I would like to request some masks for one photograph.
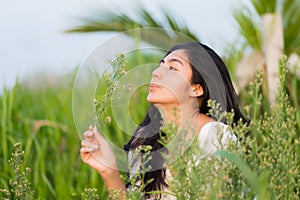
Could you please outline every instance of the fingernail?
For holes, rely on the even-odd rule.
[[[89,126],[89,130],[93,130],[93,127],[95,126],[91,125]]]
[[[89,147],[86,149],[90,152],[93,152],[97,150],[98,150],[99,147],[97,145],[93,147]]]
[[[87,148],[87,151],[92,152],[95,150],[92,148]]]
[[[90,137],[94,136],[92,135],[94,134],[92,130],[89,130],[88,135]]]

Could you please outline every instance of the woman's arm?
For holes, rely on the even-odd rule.
[[[117,167],[115,155],[114,154],[108,143],[103,136],[100,135],[96,127],[90,126],[88,131],[84,132],[84,139],[81,143],[82,147],[80,150],[82,160],[93,168],[99,173],[103,180],[106,186],[108,193],[115,191],[119,193],[121,197],[118,199],[123,199],[126,193],[126,188],[120,177],[119,171]]]

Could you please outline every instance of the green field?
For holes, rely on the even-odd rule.
[[[3,93],[0,97],[0,170],[0,188],[10,191],[10,199],[27,199],[26,193],[27,181],[31,183],[30,188],[34,191],[32,199],[91,199],[95,198],[94,192],[87,188],[96,188],[100,199],[106,199],[107,195],[101,179],[97,173],[81,161],[79,153],[80,145],[80,137],[75,127],[72,111],[72,91],[76,70],[71,75],[66,75],[58,84],[35,87],[27,87],[17,81],[13,89],[9,90],[4,89]],[[250,128],[253,138],[246,141],[252,150],[249,154],[232,149],[233,155],[222,154],[226,159],[222,161],[227,168],[214,175],[197,177],[197,170],[190,174],[183,174],[177,178],[183,182],[188,180],[187,184],[183,185],[178,183],[173,185],[179,198],[184,196],[183,191],[188,191],[194,196],[213,199],[222,194],[224,199],[241,198],[240,194],[242,190],[247,200],[257,196],[261,199],[272,196],[272,199],[297,199],[300,194],[300,151],[299,138],[300,134],[299,81],[295,76],[289,73],[283,73],[276,106],[269,108],[264,104],[265,98],[262,94],[260,79],[255,84],[251,84],[240,96],[240,100],[243,105],[245,113],[252,121]],[[140,88],[131,99],[130,106],[139,104],[138,108],[134,107],[129,107],[130,110],[134,110],[132,117],[138,123],[143,117],[148,105],[144,98],[147,90]],[[120,147],[128,141],[128,135],[124,135],[113,122],[106,126],[103,134],[112,140]],[[14,169],[8,161],[15,150],[14,145],[20,143],[24,153],[18,156],[24,158],[22,162],[15,157],[15,163],[19,161],[20,167],[15,175]],[[216,189],[214,193],[205,193],[203,188],[196,192],[191,188],[198,187],[195,183],[200,183],[208,180]],[[249,130],[239,126],[235,131],[241,134]],[[225,175],[231,177],[232,183],[223,183]],[[30,167],[30,173],[26,175],[22,174],[26,167]],[[210,168],[211,163],[205,163],[201,169]],[[7,193],[1,192],[0,197],[7,197]],[[16,190],[22,193],[21,197],[17,197]],[[180,160],[176,170],[180,170]],[[102,95],[100,90],[98,96]],[[264,196],[259,192],[264,192]]]

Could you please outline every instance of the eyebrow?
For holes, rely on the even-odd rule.
[[[170,62],[177,62],[180,63],[183,67],[184,65],[183,64],[180,60],[173,58],[168,60]],[[159,62],[161,63],[165,63],[165,60],[163,59]]]

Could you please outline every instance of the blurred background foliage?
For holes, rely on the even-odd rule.
[[[47,75],[40,75],[21,82],[17,80],[15,86],[10,90],[4,89],[0,97],[0,170],[0,188],[10,188],[10,181],[14,175],[13,170],[8,162],[15,143],[21,143],[24,150],[23,165],[32,168],[28,179],[31,183],[31,187],[35,192],[33,197],[41,199],[81,199],[86,188],[96,187],[101,199],[107,198],[104,186],[98,174],[86,165],[82,163],[79,155],[80,141],[73,119],[72,108],[72,89],[78,66],[73,72],[61,77],[51,77],[50,84],[42,84],[48,79]],[[267,13],[275,13],[281,16],[283,24],[284,47],[282,51],[289,63],[283,85],[287,95],[284,103],[288,103],[295,109],[288,109],[293,120],[296,133],[293,138],[289,138],[289,146],[299,142],[300,130],[300,111],[299,107],[300,99],[299,63],[300,45],[300,2],[296,0],[251,0],[253,8],[241,6],[232,14],[240,28],[240,37],[235,44],[228,44],[222,56],[229,69],[232,78],[239,92],[240,102],[246,113],[250,104],[252,109],[248,114],[249,119],[264,119],[265,113],[272,113],[273,108],[265,91],[263,84],[256,88],[258,97],[248,92],[254,88],[250,83],[254,78],[250,79],[242,88],[235,73],[243,58],[254,54],[254,59],[262,62],[265,67],[262,31],[262,16]],[[167,28],[187,35],[198,41],[202,41],[186,27],[184,22],[176,15],[165,9],[161,11],[162,18],[158,20],[151,15],[142,5],[138,5],[129,13],[121,13],[112,9],[97,11],[95,15],[84,19],[80,25],[65,31],[69,33],[81,33],[94,31],[103,32],[111,31],[122,32],[134,28],[152,27]],[[141,121],[149,105],[146,101],[147,87],[138,89],[131,99],[129,106],[133,118],[136,123]],[[129,136],[120,131],[113,120],[105,127],[104,134],[120,148],[128,141]],[[160,58],[141,54],[139,58],[127,58],[128,71],[131,66],[135,66],[152,61],[158,63]],[[266,125],[261,121],[255,125],[264,125],[264,131],[258,133],[266,133],[272,140],[272,123],[279,123],[276,118]],[[256,74],[257,70],[265,70],[253,65],[260,65],[256,62],[248,65],[243,65],[244,70],[251,68],[255,69],[252,74]],[[255,170],[259,170],[263,162],[255,162],[245,159]],[[169,37],[163,37],[161,41],[176,40],[176,32],[172,32]],[[273,148],[278,148],[281,144],[277,143]],[[147,42],[158,41],[151,38]],[[97,94],[101,99],[101,89]],[[285,168],[279,168],[275,170],[288,170]],[[289,59],[296,56],[296,61]],[[300,147],[296,146],[291,151],[298,147],[298,156]],[[295,151],[290,153],[297,155]]]

